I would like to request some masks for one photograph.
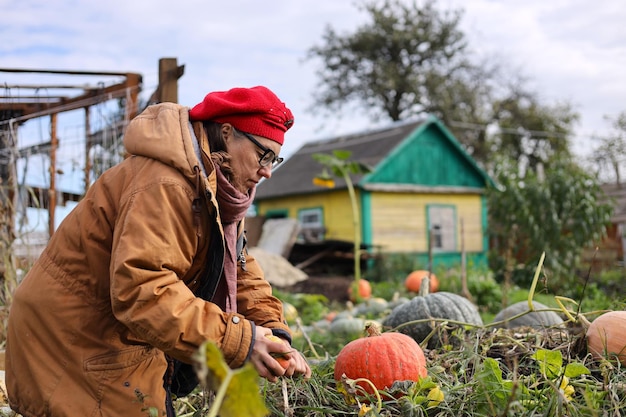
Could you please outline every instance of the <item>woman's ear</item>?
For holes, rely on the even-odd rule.
[[[227,142],[233,134],[233,129],[234,129],[230,123],[225,123],[221,125],[221,129],[220,131],[224,142]]]

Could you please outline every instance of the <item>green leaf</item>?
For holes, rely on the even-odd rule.
[[[333,153],[335,157],[343,161],[348,160],[350,157],[352,153],[351,151],[341,150],[334,150]]]
[[[259,392],[258,379],[258,374],[253,366],[249,362],[239,369],[231,370],[227,365],[219,348],[213,342],[207,341],[200,349],[198,357],[199,367],[198,376],[201,384],[216,392],[216,397],[211,409],[210,416],[233,417],[263,417],[269,413]]]
[[[502,372],[496,360],[492,358],[486,358],[482,365],[480,371],[477,375],[481,382],[488,385],[500,385],[502,382]]]
[[[372,170],[366,165],[362,163],[356,161],[352,161],[346,165],[348,172],[355,174],[363,174],[368,173]]]
[[[331,155],[317,153],[312,155],[313,159],[322,164],[327,166],[331,165],[331,162],[335,160],[334,159]]]
[[[233,371],[233,376],[228,387],[219,415],[222,417],[261,417],[269,414],[264,401],[259,393],[258,382],[258,374],[253,366],[249,362],[243,367]]]
[[[217,390],[221,384],[226,378],[230,370],[228,366],[225,362],[222,354],[218,347],[213,343],[207,341],[201,348],[201,352],[205,353],[201,358],[202,362],[206,367],[205,374],[203,374],[204,378],[199,379],[206,381],[206,384],[210,389]]]
[[[573,362],[566,365],[565,370],[565,375],[569,378],[574,378],[583,375],[592,373],[590,371],[590,370],[581,363],[577,362]]]
[[[481,403],[493,405],[494,409],[483,406],[484,410],[480,411],[491,414],[499,414],[499,411],[503,410],[509,402],[509,398],[512,394],[513,382],[502,378],[502,371],[499,367],[498,362],[492,358],[486,358],[476,375],[477,385],[476,393],[486,399]]]
[[[342,383],[338,383],[336,387],[337,391],[344,396],[346,403],[351,404],[356,404],[357,402],[355,395],[356,391],[352,388],[351,388],[346,384]]]
[[[420,391],[428,391],[432,389],[433,388],[438,386],[436,382],[434,382],[431,376],[427,376],[423,378],[419,378],[419,379],[415,384],[416,388]]]
[[[549,350],[541,349],[536,351],[536,353],[532,355],[532,358],[538,361],[542,374],[546,375],[547,378],[553,379],[559,376],[562,370],[563,361],[561,351],[555,350]]]
[[[331,165],[331,170],[332,172],[335,177],[342,178],[344,175],[344,169],[346,169],[342,166],[333,165],[332,167]]]

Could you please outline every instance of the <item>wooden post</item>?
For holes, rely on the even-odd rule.
[[[434,232],[432,226],[429,230],[428,245],[428,267],[429,277],[433,272],[433,242]]]
[[[56,193],[56,153],[58,145],[58,140],[56,132],[57,128],[57,113],[50,114],[51,122],[50,132],[51,138],[50,161],[49,171],[50,175],[50,182],[48,196],[49,205],[48,209],[49,215],[48,226],[49,232],[49,236],[53,235],[55,228]]]
[[[17,182],[15,152],[16,139],[15,138],[12,124],[0,125],[0,150],[5,150],[8,158],[4,159],[0,159],[0,277],[7,281],[10,276],[12,271],[15,271],[15,259],[11,250],[12,244],[15,238],[15,207],[17,200]],[[0,291],[1,300],[5,301],[8,308],[8,299],[4,299],[7,292]]]
[[[178,66],[176,58],[161,58],[159,61],[159,85],[157,93],[157,102],[169,102],[178,103],[178,80],[184,73],[184,66]]]
[[[126,106],[126,112],[127,120],[132,120],[138,113],[138,98],[141,87],[142,79],[141,75],[134,73],[127,73],[126,76],[127,99]]]
[[[91,134],[90,121],[90,107],[88,106],[84,108],[85,112],[85,139],[86,137],[85,145],[85,157],[84,180],[84,193],[86,193],[90,185],[90,173],[92,166],[90,155],[90,151],[92,146]]]
[[[467,266],[465,244],[465,239],[464,220],[462,217],[460,220],[461,256],[461,295],[473,302],[473,298],[470,292],[468,287],[467,276]]]

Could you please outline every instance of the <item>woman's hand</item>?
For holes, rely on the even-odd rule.
[[[311,370],[306,360],[302,354],[298,351],[294,349],[292,352],[290,359],[290,365],[286,371],[284,375],[289,377],[293,376],[302,375],[307,379],[311,377]]]
[[[291,347],[287,341],[273,336],[271,329],[260,326],[256,326],[255,341],[250,359],[260,376],[272,382],[276,382],[278,376],[287,376],[289,377],[302,374],[308,379],[311,375],[311,371],[309,366],[304,357],[296,350]]]

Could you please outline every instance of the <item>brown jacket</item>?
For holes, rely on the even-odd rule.
[[[198,163],[188,118],[188,108],[170,102],[149,107],[129,124],[124,142],[130,157],[102,175],[52,236],[47,247],[15,292],[8,323],[6,379],[11,408],[27,417],[60,416],[146,416],[150,406],[164,414],[166,393],[162,385],[167,366],[166,355],[188,363],[202,342],[210,340],[217,342],[231,368],[244,364],[253,342],[254,323],[287,332],[280,301],[271,295],[271,289],[255,260],[247,256],[245,270],[238,266],[238,313],[225,313],[217,305],[196,296],[201,286],[212,295],[222,268],[224,244],[216,195],[216,179],[213,171],[199,178]],[[192,204],[199,197],[201,210],[194,210]]]

